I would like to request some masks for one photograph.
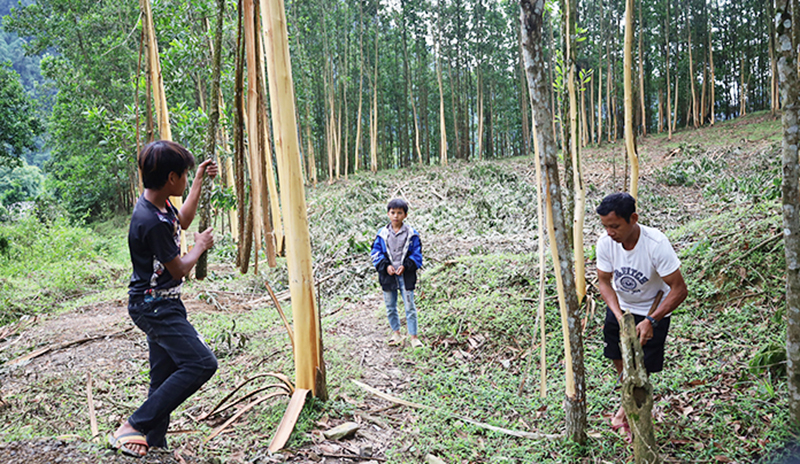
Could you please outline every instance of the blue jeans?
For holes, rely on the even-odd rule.
[[[405,308],[407,327],[409,335],[416,336],[418,331],[417,320],[417,314],[414,302],[414,295],[413,290],[406,290],[403,276],[395,276],[398,283],[398,289],[393,291],[384,291],[384,299],[386,306],[387,314],[391,328],[395,332],[400,329],[400,324],[397,309],[398,292],[402,295],[403,303]]]
[[[167,448],[166,435],[169,424],[170,413],[201,387],[215,372],[217,368],[216,357],[197,331],[186,319],[186,310],[180,299],[161,299],[145,301],[140,297],[131,297],[128,309],[133,322],[146,334],[149,348],[150,376],[150,386],[147,400],[132,414],[128,421],[131,426],[147,436],[148,446]]]

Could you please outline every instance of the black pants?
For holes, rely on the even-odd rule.
[[[658,322],[658,327],[653,329],[653,337],[643,346],[644,360],[645,367],[648,373],[659,372],[663,370],[664,354],[665,343],[670,323],[671,317],[666,317]],[[607,306],[604,328],[604,357],[614,360],[622,359],[620,344],[620,326],[613,312]],[[634,315],[635,324],[638,324],[646,318],[644,316]]]
[[[150,386],[147,400],[137,409],[129,419],[129,425],[147,436],[148,446],[167,448],[166,436],[171,412],[175,409],[212,377],[217,368],[217,361],[213,353],[197,331],[187,320],[185,307],[180,299],[161,299],[153,301],[145,301],[141,298],[131,297],[129,304],[129,314],[136,325],[146,334],[149,348],[150,376]]]

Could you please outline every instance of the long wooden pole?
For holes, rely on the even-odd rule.
[[[275,146],[277,155],[283,161],[279,165],[279,175],[282,201],[285,211],[287,263],[296,342],[295,362],[297,387],[311,390],[314,395],[323,399],[327,398],[319,314],[315,297],[309,229],[297,130],[294,92],[285,12],[283,0],[261,0],[265,6],[264,14],[268,17],[265,44],[272,58],[267,62]]]

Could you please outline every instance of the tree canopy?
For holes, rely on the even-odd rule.
[[[17,73],[7,65],[0,64],[0,167],[19,164],[19,159],[26,151],[35,148],[35,138],[44,128],[35,113],[35,103],[27,94],[23,88]]]

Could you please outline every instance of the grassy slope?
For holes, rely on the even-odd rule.
[[[532,340],[536,320],[532,300],[537,297],[535,201],[530,158],[454,165],[448,167],[414,168],[353,176],[347,181],[310,189],[308,199],[317,277],[327,279],[321,290],[322,311],[339,306],[341,300],[380,292],[366,256],[375,232],[385,218],[385,201],[400,194],[412,203],[409,222],[422,232],[426,268],[417,291],[421,328],[429,347],[403,353],[416,363],[416,382],[408,399],[437,407],[442,413],[420,412],[414,427],[398,430],[398,445],[390,454],[392,462],[419,462],[426,453],[434,453],[451,462],[620,462],[630,449],[608,430],[605,416],[616,408],[619,393],[609,364],[602,356],[601,314],[587,315],[585,338],[590,442],[584,450],[559,441],[531,441],[500,435],[451,418],[450,412],[511,429],[559,433],[563,424],[560,325],[551,277],[547,280],[547,398],[538,397],[538,340]],[[778,123],[755,116],[747,120],[727,122],[713,129],[677,133],[673,142],[657,135],[641,142],[644,171],[640,201],[645,223],[664,228],[679,250],[691,295],[673,320],[666,372],[655,376],[657,435],[664,455],[676,461],[750,462],[773,452],[789,439],[784,394],[785,380],[769,349],[781,346],[784,334],[782,241],[763,242],[781,229],[772,180],[778,175],[769,141],[774,141]],[[35,223],[2,234],[32,243],[23,253],[0,259],[3,304],[7,318],[106,287],[123,296],[128,264],[123,240],[125,225],[120,222],[101,235],[54,225],[46,236]],[[275,312],[267,306],[247,312],[199,312],[193,321],[214,346],[228,375],[216,377],[198,396],[197,403],[210,404],[254,368],[291,373],[293,367],[281,329]],[[297,430],[308,431],[319,416],[347,417],[352,407],[342,397],[363,397],[346,379],[359,376],[358,360],[349,353],[346,341],[333,337],[325,340],[329,390],[340,392],[328,403],[305,411]],[[286,287],[286,273],[281,268],[242,278],[230,269],[216,269],[203,287],[189,282],[186,294],[212,301],[226,291],[263,294],[263,277],[279,291]],[[620,182],[619,144],[586,150],[590,205]],[[276,425],[285,406],[276,404],[250,416],[245,430],[218,438],[207,452],[224,457],[253,445],[253,438]],[[9,439],[53,433],[35,428],[2,431]],[[589,207],[587,229],[588,258],[599,229]],[[65,391],[57,401],[79,411],[85,399]],[[232,246],[223,240],[215,251],[217,261],[230,261]],[[146,361],[139,360],[140,379],[130,379],[130,386],[146,383]],[[748,370],[753,358],[770,367],[758,373]],[[49,235],[63,239],[56,248],[42,240]],[[59,385],[79,385],[82,380],[61,377]],[[375,324],[385,324],[382,308],[375,308]],[[682,152],[666,160],[662,155],[679,146]],[[139,393],[133,388],[126,402],[134,404]],[[336,317],[323,319],[327,330],[336,324]],[[616,154],[617,177],[608,174]],[[36,285],[25,274],[40,272]],[[27,256],[24,272],[15,261]],[[299,433],[291,444],[302,444],[304,435]],[[703,207],[687,206],[686,197]],[[52,302],[34,294],[54,295]]]

